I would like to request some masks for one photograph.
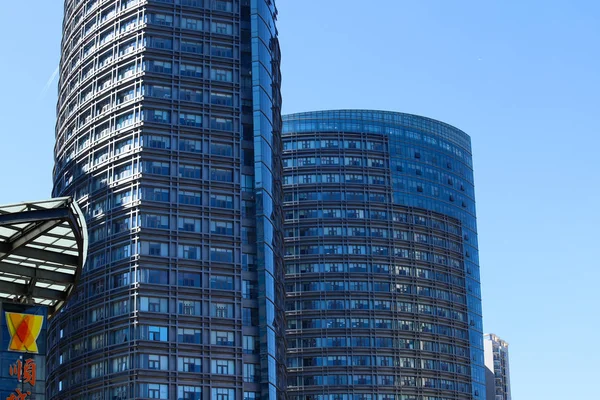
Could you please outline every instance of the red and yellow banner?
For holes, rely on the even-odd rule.
[[[8,350],[13,351],[31,353],[39,353],[36,341],[41,331],[44,320],[44,316],[9,312],[5,312],[6,320],[8,328],[11,338],[9,344]]]

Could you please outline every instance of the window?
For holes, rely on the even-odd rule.
[[[234,389],[222,388],[212,388],[211,391],[211,400],[235,400],[235,391]]]
[[[179,204],[190,205],[202,205],[202,197],[201,193],[197,192],[187,191],[180,191],[178,194],[178,200]]]
[[[233,4],[232,1],[228,0],[213,0],[213,7],[212,5],[213,10],[215,10],[225,12],[232,12],[233,8]],[[220,400],[229,400],[227,399],[217,399]]]
[[[179,139],[179,150],[189,152],[199,153],[202,152],[202,142],[198,140],[183,139]]]
[[[178,400],[201,400],[202,396],[202,388],[198,386],[178,386]]]
[[[260,393],[258,392],[251,392],[245,391],[244,394],[243,400],[260,400]]]
[[[140,311],[162,313],[168,313],[168,299],[163,298],[147,297],[140,297]]]
[[[210,145],[210,152],[212,155],[227,156],[232,156],[233,152],[233,148],[231,144],[212,142]]]
[[[182,357],[178,357],[178,371],[185,372],[202,372],[202,358]]]
[[[211,79],[216,81],[225,82],[233,82],[233,74],[231,70],[227,70],[215,68],[211,68]]]
[[[202,117],[203,116],[189,113],[180,113],[179,116],[179,121],[180,125],[198,127],[202,127]]]
[[[140,386],[140,393],[141,397],[151,398],[152,399],[169,399],[168,392],[168,385],[164,384],[142,383]]]
[[[194,77],[201,78],[203,75],[203,67],[195,65],[187,64],[181,64],[180,67],[180,75],[183,76]]]
[[[202,331],[198,329],[182,328],[178,328],[177,333],[177,340],[179,343],[198,344],[202,344]]]
[[[179,272],[178,275],[178,286],[197,287],[201,287],[201,276],[199,273],[183,272]]]
[[[212,22],[211,25],[211,32],[214,33],[226,35],[232,35],[233,33],[233,25],[228,23],[222,22]]]
[[[190,18],[182,17],[181,19],[181,23],[180,25],[182,29],[186,29],[195,30],[201,31],[203,28],[203,21],[201,20]]]
[[[169,202],[169,190],[160,188],[152,188],[146,187],[142,189],[141,198],[152,201],[165,202]]]
[[[244,326],[258,326],[258,309],[244,307],[242,310],[242,321]]]
[[[191,41],[183,41],[182,39],[180,46],[181,51],[184,52],[194,53],[198,54],[202,54],[203,50],[203,46],[202,43]]]
[[[244,280],[242,282],[242,292],[243,298],[248,299],[256,299],[258,294],[257,285],[256,281]]]
[[[201,179],[202,177],[202,169],[200,166],[190,165],[181,164],[179,167],[179,177],[186,178],[197,179]]]
[[[179,92],[179,99],[181,100],[194,102],[198,103],[202,103],[203,101],[203,96],[202,91],[183,88],[181,88]]]
[[[226,195],[212,194],[211,193],[210,204],[211,206],[216,207],[224,208],[233,209],[233,196]]]
[[[231,249],[216,247],[211,247],[210,250],[210,261],[225,262],[229,263],[233,262],[233,250]]]
[[[226,375],[234,375],[235,373],[234,361],[232,360],[213,359],[211,362],[211,371],[213,374]]]
[[[153,326],[141,325],[139,329],[140,329],[140,339],[144,340],[157,341],[168,341],[167,331],[167,327]]]
[[[202,315],[202,304],[200,301],[184,300],[178,300],[178,313],[184,315]]]
[[[168,243],[150,242],[141,242],[141,254],[146,255],[161,257],[168,257],[169,254],[168,249]]]
[[[141,367],[150,369],[155,370],[168,370],[168,357],[159,355],[147,354],[143,354],[140,356],[141,362]]]
[[[214,181],[225,182],[233,182],[233,171],[228,169],[220,168],[211,168],[210,173],[210,179]]]
[[[234,318],[233,305],[234,304],[220,303],[212,303],[211,306],[211,317],[222,318]]]
[[[216,45],[212,45],[211,48],[211,54],[212,56],[221,57],[232,58],[233,56],[233,48],[230,46]]]
[[[211,118],[211,128],[213,129],[227,131],[233,131],[233,120],[228,118],[212,117]]]
[[[201,259],[201,249],[199,246],[185,245],[178,245],[178,257],[181,258],[186,259],[197,260]]]
[[[117,357],[113,358],[112,367],[112,372],[121,372],[126,371],[129,367],[129,356],[120,356],[122,357]]]
[[[243,366],[244,370],[243,371],[243,378],[244,382],[246,382],[255,383],[260,381],[260,369],[258,364],[252,364],[244,363]]]
[[[202,222],[200,219],[183,217],[179,217],[178,220],[178,228],[180,231],[191,232],[201,232],[201,228]]]
[[[215,345],[224,346],[234,346],[234,333],[229,331],[212,331],[211,334],[211,344]]]
[[[234,288],[233,277],[227,276],[213,275],[210,279],[210,287],[213,289],[229,290],[233,290]]]
[[[233,96],[234,95],[221,93],[211,92],[211,104],[226,106],[233,106]]]
[[[211,233],[216,234],[225,235],[229,235],[229,236],[233,235],[233,224],[232,222],[220,221],[211,221]]]
[[[243,352],[246,354],[255,354],[258,352],[259,344],[259,340],[257,336],[245,336],[247,335],[243,336]]]

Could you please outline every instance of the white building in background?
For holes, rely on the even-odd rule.
[[[484,334],[484,346],[486,373],[486,396],[487,400],[511,400],[509,359],[508,348],[509,344],[494,334]]]

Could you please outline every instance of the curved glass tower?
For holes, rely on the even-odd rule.
[[[73,195],[86,215],[90,240],[89,257],[77,292],[49,328],[48,397],[64,399],[136,399],[140,398],[226,400],[282,398],[285,381],[284,349],[281,185],[281,139],[279,50],[275,22],[277,13],[273,0],[65,0],[55,155],[54,196]]]
[[[285,241],[288,393],[292,400],[430,400],[485,399],[482,323],[473,178],[470,139],[464,132],[444,123],[419,116],[382,111],[342,110],[303,113],[284,116],[283,135]]]

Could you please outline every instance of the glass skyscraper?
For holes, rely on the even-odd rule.
[[[288,392],[289,400],[432,400],[485,399],[485,384],[480,290],[471,145],[469,136],[450,125],[424,117],[392,112],[356,110],[299,113],[283,117],[284,211]]]
[[[283,398],[285,386],[281,182],[280,54],[275,23],[277,12],[273,0],[65,0],[57,123],[53,195],[73,195],[86,216],[90,239],[89,256],[77,291],[64,309],[51,322],[48,334],[48,399],[160,399],[247,400]]]

